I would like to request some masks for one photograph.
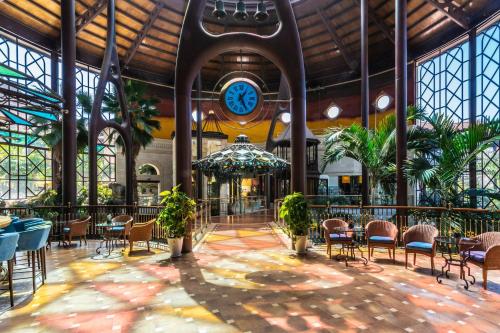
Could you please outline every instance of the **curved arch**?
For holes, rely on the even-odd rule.
[[[292,191],[305,192],[306,169],[305,160],[306,143],[305,138],[305,113],[306,105],[305,72],[299,34],[293,11],[289,1],[274,1],[280,25],[274,35],[264,36],[242,32],[236,32],[219,35],[212,35],[203,28],[202,21],[203,12],[207,0],[189,0],[180,36],[177,58],[175,80],[176,160],[177,164],[175,180],[188,195],[192,195],[191,174],[191,89],[195,78],[204,63],[218,54],[224,52],[236,50],[246,50],[260,54],[274,62],[283,73],[289,85],[291,98],[292,160]]]
[[[115,129],[121,136],[125,146],[126,166],[127,173],[126,178],[126,204],[131,205],[134,199],[134,193],[132,175],[131,175],[133,163],[132,148],[132,137],[130,119],[120,71],[120,65],[115,42],[115,0],[109,0],[107,10],[107,28],[106,47],[95,96],[94,99],[89,124],[89,203],[93,205],[97,204],[97,142],[99,133],[103,130],[108,127]],[[111,82],[116,87],[122,118],[122,122],[118,123],[114,121],[104,119],[101,110],[107,82]]]
[[[144,163],[138,167],[139,173],[139,175],[148,175],[141,172],[141,169],[145,167],[149,167],[154,170],[155,173],[150,175],[155,176],[160,176],[160,172],[159,168],[155,165],[151,163],[147,162],[148,163]]]

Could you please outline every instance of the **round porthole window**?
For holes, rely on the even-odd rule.
[[[198,121],[197,120],[197,110],[193,110],[195,111],[192,111],[192,117],[194,122]],[[205,118],[205,116],[203,112],[201,114],[201,119],[204,120]]]
[[[286,124],[290,123],[291,119],[291,117],[290,113],[286,112],[287,113],[282,113],[280,118],[282,122]]]
[[[384,93],[382,93],[376,98],[375,103],[375,108],[376,106],[377,110],[382,111],[386,110],[390,105],[392,101],[392,99],[388,94]]]
[[[340,114],[342,110],[341,109],[338,105],[334,104],[331,104],[325,111],[324,113],[327,118],[330,119],[336,119]]]

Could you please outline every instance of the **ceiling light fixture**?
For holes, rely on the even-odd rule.
[[[328,106],[329,107],[325,110],[324,114],[327,118],[332,120],[338,118],[342,110],[339,106],[334,103],[333,103]]]
[[[236,9],[233,15],[233,16],[236,20],[243,21],[247,20],[248,16],[248,14],[246,10],[246,6],[243,0],[239,0],[237,4],[236,5]]]
[[[284,124],[289,124],[291,120],[291,114],[288,112],[284,112],[286,113],[282,113],[280,119]]]
[[[266,21],[269,16],[266,6],[263,0],[261,0],[257,5],[257,10],[254,15],[254,17],[255,21],[260,22]]]
[[[219,20],[224,18],[227,16],[227,12],[225,10],[224,0],[216,0],[215,3],[215,7],[212,13],[212,15],[219,19]]]

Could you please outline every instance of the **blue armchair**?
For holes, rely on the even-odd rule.
[[[43,285],[46,277],[45,252],[45,247],[50,233],[51,223],[43,223],[45,224],[30,227],[19,233],[18,245],[16,251],[21,252],[27,251],[29,261],[31,255],[33,294],[36,290],[36,257],[38,257],[38,264],[41,270],[42,283]]]
[[[11,223],[14,227],[16,232],[22,232],[28,229],[29,228],[44,224],[44,220],[41,218],[27,218],[25,219],[19,219]]]
[[[13,273],[13,261],[19,237],[19,234],[15,233],[4,233],[0,235],[0,263],[6,261],[7,261],[8,279],[11,306],[14,306],[12,277]]]

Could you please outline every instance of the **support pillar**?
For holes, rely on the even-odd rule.
[[[360,63],[361,79],[361,121],[364,128],[369,128],[369,78],[368,55],[368,0],[361,0],[360,4],[361,18],[361,59]],[[362,185],[361,189],[362,195],[362,205],[369,205],[369,177],[367,169],[363,164],[362,166]]]
[[[396,98],[395,96],[396,116],[396,174],[397,190],[396,194],[398,206],[406,206],[408,203],[407,180],[403,172],[403,167],[407,157],[407,64],[407,5],[406,0],[396,0],[395,9],[395,63],[396,64],[395,71],[396,80],[395,84]]]
[[[469,31],[469,37],[468,35],[469,43],[469,122],[470,126],[476,125],[476,56],[477,52],[476,47],[476,28],[474,28]],[[477,161],[475,157],[469,164],[469,189],[477,189]],[[470,196],[471,207],[476,208],[477,206],[477,196]]]
[[[50,55],[51,63],[51,90],[59,93],[58,88],[59,67],[58,64],[58,54],[56,50],[52,50]],[[59,163],[55,161],[54,156],[53,150],[51,150],[51,165],[52,175],[51,173],[52,179],[52,189],[58,192],[61,191],[61,184],[58,186],[54,186],[54,180],[60,175],[55,174],[60,172],[60,168]]]
[[[196,126],[196,138],[197,156],[198,161],[203,157],[202,154],[202,133],[203,129],[201,104],[202,90],[201,71],[197,77],[196,83],[197,97],[196,108],[197,106],[197,112],[196,117],[197,121]],[[203,200],[203,174],[201,170],[196,171],[196,193],[199,200]]]
[[[62,119],[62,199],[63,206],[69,204],[76,205],[76,160],[77,156],[76,137],[76,43],[75,8],[75,0],[67,0],[61,2],[61,40],[62,62],[62,95],[64,99],[64,111]]]

